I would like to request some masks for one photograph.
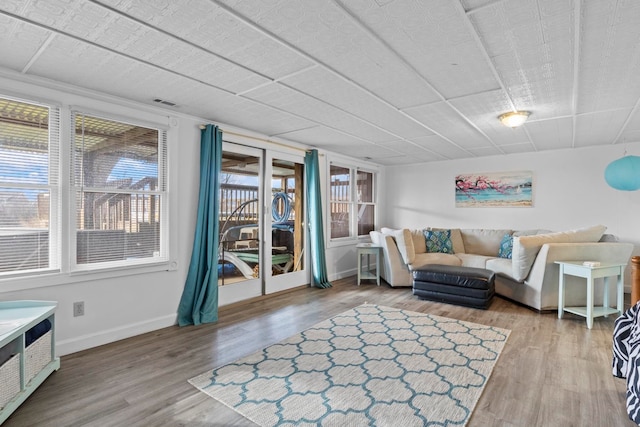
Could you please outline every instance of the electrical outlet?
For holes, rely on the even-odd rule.
[[[73,305],[73,315],[74,317],[83,316],[85,310],[84,305],[84,301],[79,301],[81,302],[74,302]]]

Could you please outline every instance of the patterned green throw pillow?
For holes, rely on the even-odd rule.
[[[513,241],[513,236],[507,233],[503,237],[500,243],[500,245],[498,254],[499,258],[512,259]]]
[[[451,230],[425,230],[424,233],[426,241],[426,246],[427,252],[432,253],[441,253],[454,254],[451,238]]]

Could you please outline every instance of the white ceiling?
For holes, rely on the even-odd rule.
[[[1,0],[0,5],[0,66],[29,75],[44,77],[154,105],[157,98],[177,103],[173,110],[386,165],[393,165],[640,141],[640,0],[123,0]],[[530,119],[522,128],[509,129],[499,123],[496,116],[514,109],[531,111]]]

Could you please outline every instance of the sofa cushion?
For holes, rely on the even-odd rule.
[[[464,246],[465,252],[469,254],[475,254],[496,257],[498,254],[500,243],[504,235],[512,232],[512,230],[506,229],[460,229]]]
[[[433,264],[438,264],[458,266],[462,265],[462,261],[457,256],[452,254],[438,253],[423,253],[421,254],[416,254],[416,256],[413,264],[410,265],[410,269],[413,270],[421,268],[423,266]]]
[[[415,253],[413,241],[410,230],[408,229],[403,229],[397,230],[383,227],[380,231],[384,234],[391,235],[394,239],[403,260],[405,264],[411,264],[415,257]]]
[[[518,281],[524,281],[530,270],[541,247],[547,243],[579,243],[598,242],[607,228],[601,224],[596,226],[588,227],[569,231],[534,235],[528,236],[518,236],[514,237],[513,245],[512,260],[513,278]]]
[[[426,243],[423,229],[410,229],[411,236],[413,240],[414,250],[416,255],[426,253]]]
[[[500,243],[498,254],[498,258],[512,259],[513,239],[513,235],[507,232],[503,237]]]
[[[512,260],[503,258],[492,258],[486,261],[486,268],[493,271],[498,274],[512,278],[513,271],[512,268]]]
[[[490,260],[496,258],[494,257],[486,256],[482,255],[468,254],[455,254],[462,262],[462,266],[466,267],[481,268],[486,268],[486,263]]]
[[[527,236],[532,235],[543,234],[552,233],[552,231],[551,230],[543,229],[531,229],[529,230],[518,230],[514,231],[512,235],[515,237],[516,236]]]

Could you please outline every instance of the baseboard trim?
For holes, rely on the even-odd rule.
[[[176,313],[127,325],[102,331],[92,334],[85,335],[64,340],[60,340],[56,342],[56,352],[57,356],[62,356],[99,346],[107,344],[120,340],[167,327],[172,326],[177,324],[177,316]]]
[[[347,277],[353,276],[357,274],[357,270],[356,268],[344,271],[335,273],[331,275],[330,274],[329,280],[338,280],[343,279]]]
[[[223,305],[219,306],[219,317],[228,312],[234,312],[239,308],[253,303],[276,297],[302,289],[311,287],[309,283],[304,285],[302,285],[287,289],[264,295],[259,296],[246,299]]]

